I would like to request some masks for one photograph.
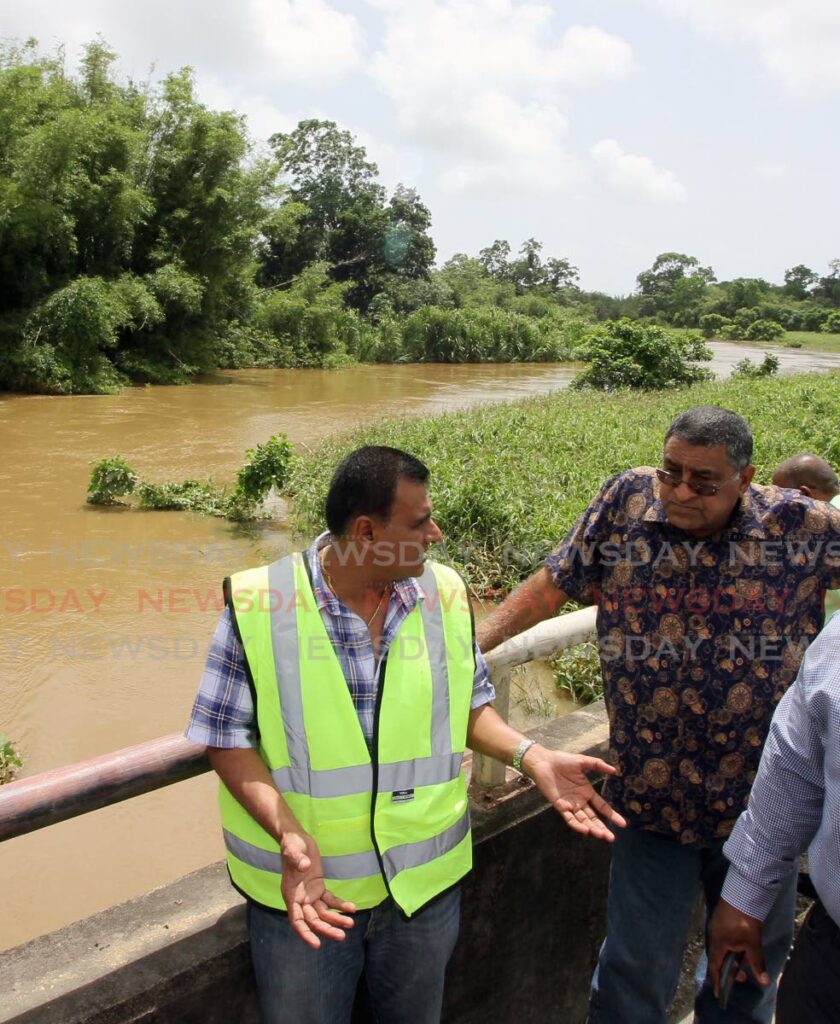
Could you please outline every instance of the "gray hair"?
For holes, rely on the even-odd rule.
[[[751,431],[743,418],[730,410],[715,406],[697,406],[687,410],[676,417],[670,426],[665,436],[665,442],[672,437],[695,446],[710,447],[722,445],[726,448],[728,458],[734,469],[740,471],[750,463],[753,447],[753,439]]]

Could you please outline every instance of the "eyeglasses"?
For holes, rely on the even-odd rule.
[[[714,496],[729,481],[740,475],[740,471],[736,471],[732,476],[720,482],[713,482],[702,479],[686,479],[664,469],[656,469],[657,478],[662,483],[675,488],[683,483],[694,493],[700,496]]]

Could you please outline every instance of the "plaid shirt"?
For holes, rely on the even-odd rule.
[[[723,850],[732,864],[721,894],[730,905],[753,917],[764,921],[785,878],[797,869],[798,856],[808,847],[810,875],[824,907],[836,924],[840,927],[840,619],[835,615],[806,654],[795,684],[789,689],[775,713],[746,812],[742,814]]]
[[[311,570],[314,594],[328,635],[339,660],[368,746],[372,743],[374,718],[380,664],[404,620],[425,595],[415,578],[397,581],[393,585],[383,630],[380,657],[376,659],[369,631],[362,619],[343,605],[326,586],[317,552],[329,543],[329,533],[323,533],[305,552]],[[185,735],[192,742],[218,748],[256,748],[258,744],[254,706],[245,671],[244,652],[235,635],[229,609],[225,608],[215,632]],[[470,707],[474,709],[492,701],[495,696],[485,661],[476,646],[474,688]]]

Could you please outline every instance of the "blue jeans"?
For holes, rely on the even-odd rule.
[[[372,1018],[375,1024],[440,1024],[445,968],[457,940],[460,915],[460,889],[456,889],[434,900],[410,919],[405,918],[390,899],[370,910],[356,911],[354,928],[348,930],[343,941],[322,940],[320,949],[311,949],[292,931],[287,916],[248,902],[248,923],[252,957],[264,1024],[349,1024],[358,983],[363,971]]]
[[[719,899],[729,863],[722,853],[723,840],[704,848],[685,845],[641,829],[618,830],[612,850],[606,936],[593,977],[588,1024],[663,1024],[678,982],[683,949],[691,915],[699,890],[703,887],[709,916]],[[796,872],[784,886],[764,924],[763,934],[766,968],[774,982],[764,989],[750,979],[734,986],[727,1010],[721,1012],[706,976],[706,955],[702,955],[695,978],[695,1024],[768,1024],[772,1020],[776,981],[789,951],[793,933],[796,881]]]

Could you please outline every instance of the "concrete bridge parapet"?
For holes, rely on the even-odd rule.
[[[447,1024],[528,1024],[547,1021],[583,1023],[590,974],[603,933],[609,856],[608,845],[574,835],[528,782],[511,772],[502,786],[473,803],[475,868],[465,883],[461,935],[449,970],[443,1021]],[[4,1024],[141,1024],[256,1024],[258,1017],[248,954],[243,902],[230,886],[222,863],[195,872],[174,883],[6,952],[0,960],[0,1021]],[[602,702],[531,731],[546,746],[604,755],[608,728]]]

